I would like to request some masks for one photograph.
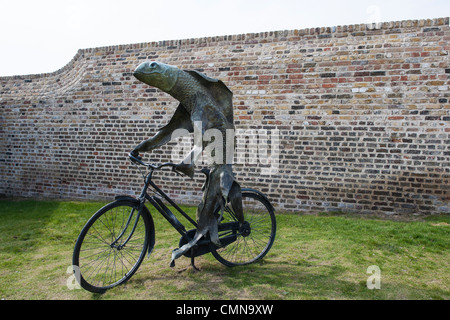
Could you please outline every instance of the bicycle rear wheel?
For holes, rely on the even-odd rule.
[[[243,227],[238,230],[234,229],[221,231],[219,233],[219,238],[226,237],[235,236],[236,240],[224,247],[220,248],[212,248],[211,252],[216,259],[223,264],[230,267],[251,264],[263,258],[271,248],[275,239],[276,231],[276,221],[274,212],[272,207],[265,198],[258,194],[253,192],[242,192],[243,213],[245,222]],[[226,205],[224,209],[223,220],[220,221],[221,224],[237,221],[236,215],[233,211],[230,205]]]
[[[153,232],[151,218],[146,214],[138,213],[138,204],[132,201],[122,200],[110,203],[95,213],[83,228],[78,238],[74,249],[73,258],[74,269],[77,280],[84,289],[96,293],[102,293],[111,288],[124,283],[136,272],[143,260],[148,246],[149,233]]]

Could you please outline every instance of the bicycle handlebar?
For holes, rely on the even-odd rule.
[[[152,164],[143,162],[141,158],[142,157],[137,157],[129,153],[128,155],[131,161],[137,163],[138,163],[151,169],[156,170],[154,169],[159,169],[163,167],[169,166],[175,169],[176,165],[177,164],[171,163],[164,163],[156,166]]]

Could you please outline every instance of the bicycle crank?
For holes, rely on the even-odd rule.
[[[239,227],[239,233],[244,237],[246,237],[250,235],[251,234],[251,230],[250,223],[246,221]]]

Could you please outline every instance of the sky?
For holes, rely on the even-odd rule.
[[[336,26],[352,24],[446,17],[450,16],[450,0],[322,0],[318,1],[280,0],[157,0],[0,0],[0,76],[20,75],[52,72],[61,68],[71,60],[79,49],[124,44],[214,36],[259,32]]]

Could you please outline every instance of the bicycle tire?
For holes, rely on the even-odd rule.
[[[250,192],[242,192],[244,220],[250,224],[251,230],[249,235],[244,235],[237,232],[235,241],[224,247],[220,248],[212,247],[211,250],[212,255],[220,262],[226,266],[231,267],[251,264],[262,259],[270,250],[274,242],[276,234],[276,220],[273,208],[264,197],[256,193]],[[233,221],[238,221],[230,205],[226,205],[221,223]],[[230,234],[231,230],[219,233],[219,238]]]
[[[149,240],[154,239],[154,231],[153,222],[150,215],[144,212],[145,208],[140,212],[138,221],[136,221],[139,203],[128,200],[119,200],[108,204],[96,212],[89,220],[83,228],[74,247],[73,264],[76,278],[82,288],[94,293],[103,293],[109,289],[124,283],[132,277],[143,261],[149,244]],[[132,210],[134,210],[128,227],[120,239],[116,240],[121,233]],[[136,228],[129,241],[123,248],[119,249],[120,245],[127,239],[133,228],[135,222]],[[112,245],[117,240],[116,244]]]

